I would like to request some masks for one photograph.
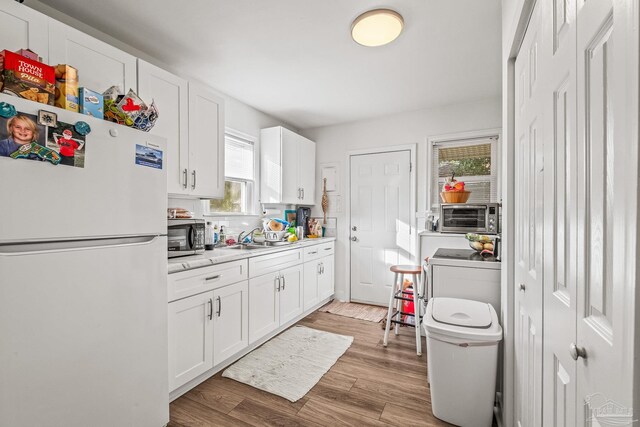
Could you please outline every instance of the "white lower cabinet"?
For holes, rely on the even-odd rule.
[[[308,310],[321,301],[333,295],[334,291],[334,273],[333,262],[334,256],[330,255],[304,263],[304,279],[303,302],[303,307],[304,311]]]
[[[303,285],[303,308],[305,311],[309,309],[319,302],[320,300],[318,288],[318,277],[320,273],[320,261],[305,262],[303,266],[304,272]]]
[[[216,365],[248,346],[248,280],[238,283],[220,288],[213,291],[214,310],[213,325],[213,364]]]
[[[334,257],[332,254],[331,256],[327,256],[320,259],[320,273],[318,277],[318,287],[319,299],[323,300],[329,297],[334,294]]]
[[[303,313],[303,265],[297,265],[272,273],[249,279],[249,307],[251,314],[249,321],[249,343],[254,342]]]
[[[248,346],[248,281],[244,281],[192,296],[169,303],[169,389],[173,390],[206,372],[219,363]]]
[[[169,353],[169,389],[173,390],[202,374],[214,366],[213,357],[213,306],[214,292],[210,291],[169,303],[168,335]]]
[[[279,326],[279,295],[278,288],[279,272],[265,275],[249,279],[249,309],[251,313],[249,320],[249,342],[252,343],[274,330]]]
[[[295,318],[303,313],[303,265],[302,264],[281,270],[281,284],[279,294],[279,315],[280,325],[284,324]]]
[[[168,282],[169,366],[169,389],[175,397],[184,392],[187,384],[224,367],[267,336],[309,313],[334,293],[334,248],[333,241],[292,250],[287,250],[170,274]]]

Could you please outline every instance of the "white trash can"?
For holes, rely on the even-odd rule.
[[[437,418],[459,426],[491,427],[492,423],[495,394],[499,343],[502,338],[502,330],[495,309],[489,304],[471,300],[437,297],[429,301],[423,323],[423,327],[426,334],[428,370],[431,393],[432,412]]]

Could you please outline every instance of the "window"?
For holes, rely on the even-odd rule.
[[[498,201],[498,181],[497,160],[498,136],[469,140],[433,142],[431,152],[431,207],[437,209],[441,201],[440,193],[447,179],[454,175],[457,180],[465,182],[465,190],[472,192],[467,203],[488,203]]]
[[[242,136],[238,133],[230,131],[225,132],[225,190],[223,199],[210,200],[209,205],[209,213],[218,213],[247,214],[253,213],[253,201],[255,172],[254,144],[250,137],[246,136]]]

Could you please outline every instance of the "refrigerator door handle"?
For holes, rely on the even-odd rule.
[[[160,235],[145,235],[143,236],[134,236],[103,238],[93,239],[39,242],[25,243],[10,243],[0,244],[0,256],[5,256],[20,255],[32,253],[55,252],[71,251],[98,248],[103,248],[121,246],[132,246],[147,245],[156,241]]]

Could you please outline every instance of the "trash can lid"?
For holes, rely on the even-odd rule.
[[[464,299],[440,297],[436,297],[429,300],[423,322],[423,327],[427,336],[453,343],[467,342],[472,343],[496,343],[502,340],[502,329],[497,314],[491,304]]]
[[[433,305],[433,317],[437,322],[451,325],[485,329],[491,326],[492,322],[492,318],[489,304],[471,300],[441,297],[439,298],[434,298]]]

